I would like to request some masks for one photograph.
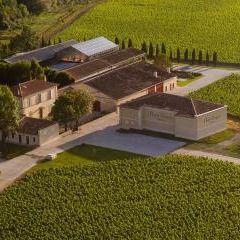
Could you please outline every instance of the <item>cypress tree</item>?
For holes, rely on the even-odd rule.
[[[58,39],[59,44],[60,43],[62,42],[62,41],[60,37]]]
[[[161,49],[161,53],[166,54],[166,48],[164,43],[162,43]]]
[[[154,56],[154,51],[152,42],[150,42],[149,49],[149,57],[151,60]]]
[[[54,38],[54,46],[56,44],[56,40]]]
[[[209,62],[210,58],[209,53],[207,50],[206,57],[206,65],[209,66]]]
[[[41,44],[42,47],[46,46],[46,43],[44,37],[42,35]]]
[[[145,41],[142,43],[142,47],[141,50],[146,53],[147,53],[147,45]]]
[[[199,56],[198,60],[200,66],[202,64],[202,60],[203,56],[202,55],[202,51],[200,49],[199,54]]]
[[[215,51],[213,54],[213,62],[214,68],[216,66],[217,62],[217,53]]]
[[[172,60],[173,59],[173,55],[171,47],[170,50],[169,59]]]
[[[128,44],[128,48],[133,47],[133,44],[131,39],[129,37]]]
[[[156,56],[159,55],[159,45],[157,43],[156,48]]]
[[[187,63],[188,60],[189,54],[187,47],[184,53],[184,59]]]
[[[126,41],[122,40],[122,49],[123,49],[127,48],[125,46],[125,42]]]
[[[118,38],[116,36],[115,38],[115,42],[114,40],[115,44],[119,45],[120,42]]]
[[[50,37],[48,41],[48,46],[52,45]]]
[[[194,65],[195,64],[196,56],[196,52],[195,47],[192,52],[192,64]]]
[[[177,49],[177,61],[179,64],[181,56],[179,46]]]

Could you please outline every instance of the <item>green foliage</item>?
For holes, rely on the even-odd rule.
[[[54,105],[52,109],[51,115],[52,115],[54,120],[64,124],[65,126],[65,130],[67,130],[67,123],[70,121],[75,120],[76,122],[76,129],[78,126],[78,120],[85,115],[91,113],[92,109],[93,99],[92,95],[85,90],[81,89],[77,90],[75,90],[69,91],[65,94],[59,96]]]
[[[59,168],[68,166],[77,166],[81,167],[86,166],[95,166],[102,162],[110,161],[115,160],[125,160],[140,157],[145,159],[149,157],[128,152],[105,148],[100,147],[91,145],[82,144],[82,145],[74,147],[68,150],[57,155],[57,158],[52,161],[44,161],[34,167],[28,171],[28,175],[33,173],[39,170],[54,168]]]
[[[164,71],[165,71],[172,66],[172,64],[170,60],[167,56],[166,54],[161,54],[163,53],[160,54],[156,56],[155,55],[154,61],[154,65],[160,69]]]
[[[115,36],[122,38],[130,38],[133,40],[135,47],[141,48],[142,41],[151,42],[155,45],[161,41],[165,43],[174,50],[180,47],[182,54],[186,48],[199,50],[208,50],[211,56],[215,50],[218,53],[219,61],[238,63],[240,62],[240,46],[239,31],[235,30],[240,28],[239,13],[239,0],[195,0],[194,2],[190,0],[127,0],[112,0],[100,5],[74,23],[59,35],[64,39],[76,39],[80,36],[92,37],[103,36],[113,40]]]
[[[188,95],[191,96],[191,97],[217,103],[226,104],[228,107],[228,112],[230,115],[240,117],[240,109],[239,105],[240,99],[240,75],[233,74],[209,85],[203,88],[193,92]]]
[[[33,175],[26,177],[0,195],[0,233],[3,240],[14,239],[52,239],[169,239],[239,239],[240,215],[240,197],[239,193],[240,179],[240,168],[232,164],[185,156],[170,155],[162,158],[122,160],[103,163],[96,167],[89,167],[81,168],[77,167],[53,169],[45,171],[40,171]]]
[[[34,32],[27,26],[23,26],[22,31],[22,32],[15,37],[10,40],[10,42],[9,46],[11,49],[12,50],[16,52],[19,51],[27,51],[35,49],[38,45],[38,39],[35,32]]]
[[[24,61],[20,61],[16,63],[11,64],[7,63],[1,63],[0,61],[0,84],[11,86],[15,85],[22,82],[25,82],[32,79],[43,79],[44,77],[43,70],[36,60],[32,60],[31,62]]]
[[[6,139],[6,138],[10,133],[15,131],[18,126],[19,114],[19,108],[17,100],[16,100],[11,91],[7,86],[0,85],[0,132],[2,136],[2,140],[4,144]]]
[[[72,76],[68,73],[63,71],[61,72],[59,72],[48,67],[45,67],[44,70],[44,72],[48,81],[51,82],[59,84],[59,88],[60,87],[66,86],[74,82],[74,80]]]
[[[235,134],[234,130],[228,129],[227,130],[220,132],[205,138],[198,141],[198,142],[202,143],[211,144],[217,144],[224,141],[229,139],[233,137]]]
[[[154,56],[154,50],[152,42],[150,42],[149,47],[149,54],[148,56],[151,60]]]

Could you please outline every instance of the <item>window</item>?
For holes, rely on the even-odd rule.
[[[11,136],[12,136],[13,139],[15,136],[15,134],[13,132]]]
[[[35,144],[36,140],[35,137],[33,137],[33,141]]]
[[[167,92],[167,86],[165,86],[165,92]]]
[[[47,92],[47,100],[51,99],[51,90]]]

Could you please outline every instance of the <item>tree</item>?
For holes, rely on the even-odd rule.
[[[127,48],[125,46],[125,42],[126,41],[122,40],[122,49],[123,49]]]
[[[169,57],[172,62],[173,56],[172,49],[170,47],[170,52]]]
[[[92,95],[87,91],[83,89],[79,89],[74,91],[69,91],[68,94],[72,99],[72,104],[74,111],[74,119],[76,123],[75,129],[76,128],[77,130],[79,118],[80,120],[83,116],[92,112],[92,108],[94,99]]]
[[[198,60],[200,66],[202,64],[202,60],[203,56],[202,55],[202,51],[200,49],[199,54],[199,56]]]
[[[31,78],[32,79],[44,79],[44,71],[43,69],[35,59],[32,59],[30,64]]]
[[[115,42],[114,40],[115,44],[119,45],[120,42],[118,38],[116,36],[115,38]]]
[[[179,64],[181,56],[179,46],[177,49],[177,61]]]
[[[166,54],[166,48],[164,43],[162,43],[161,49],[161,53]]]
[[[184,59],[187,63],[189,54],[187,47],[184,53]]]
[[[217,54],[214,50],[213,57],[213,62],[214,68],[216,66],[217,62]]]
[[[128,44],[128,48],[133,47],[133,44],[131,39],[129,37]]]
[[[157,43],[156,48],[156,55],[160,54],[159,53],[159,45]]]
[[[11,91],[7,86],[0,85],[0,132],[2,137],[2,141],[5,146],[7,136],[12,132],[16,131],[17,127],[18,127],[19,115],[19,108],[17,100],[16,100]]]
[[[16,51],[27,51],[35,49],[38,45],[38,39],[35,33],[29,27],[24,25],[22,29],[22,32],[10,40],[10,44],[9,45],[11,50]]]
[[[142,43],[142,45],[141,50],[146,53],[147,53],[147,45],[145,41]]]
[[[163,53],[160,54],[156,56],[155,55],[154,61],[154,65],[158,68],[163,71],[168,71],[168,70],[172,65],[171,61],[167,55],[165,54],[161,54]]]
[[[195,47],[192,52],[192,63],[194,66],[196,58],[196,54]]]
[[[72,90],[62,95],[61,94],[57,100],[56,100],[54,105],[52,109],[51,115],[53,116],[53,120],[57,121],[65,125],[65,130],[67,130],[67,122],[75,120],[76,124],[75,128],[77,129],[78,125],[78,122],[80,118],[89,113],[91,113],[92,109],[93,99],[92,95],[85,90],[81,89],[77,90]]]
[[[151,60],[154,56],[154,51],[152,42],[150,42],[149,49],[149,57]]]
[[[206,57],[206,65],[209,66],[209,62],[210,58],[209,53],[207,50]]]
[[[72,101],[71,97],[67,94],[63,94],[65,95],[60,95],[55,102],[53,108],[52,106],[51,114],[53,118],[54,121],[58,121],[60,124],[64,124],[65,130],[66,132],[67,130],[67,123],[74,120],[74,110],[72,105]]]

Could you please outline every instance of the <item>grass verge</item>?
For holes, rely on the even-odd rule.
[[[32,147],[23,146],[9,143],[6,143],[6,144],[5,148],[4,146],[1,142],[0,145],[0,152],[2,152],[4,156],[3,155],[4,159],[11,159],[13,158],[21,155],[32,150],[34,148]]]
[[[136,154],[128,152],[111,149],[96,146],[83,144],[79,146],[77,146],[57,155],[57,158],[51,161],[44,161],[40,163],[28,171],[28,174],[35,172],[38,170],[54,168],[59,168],[67,166],[94,166],[101,162],[109,161],[114,160],[118,160],[129,159],[137,157],[141,157],[146,158],[146,156]]]

